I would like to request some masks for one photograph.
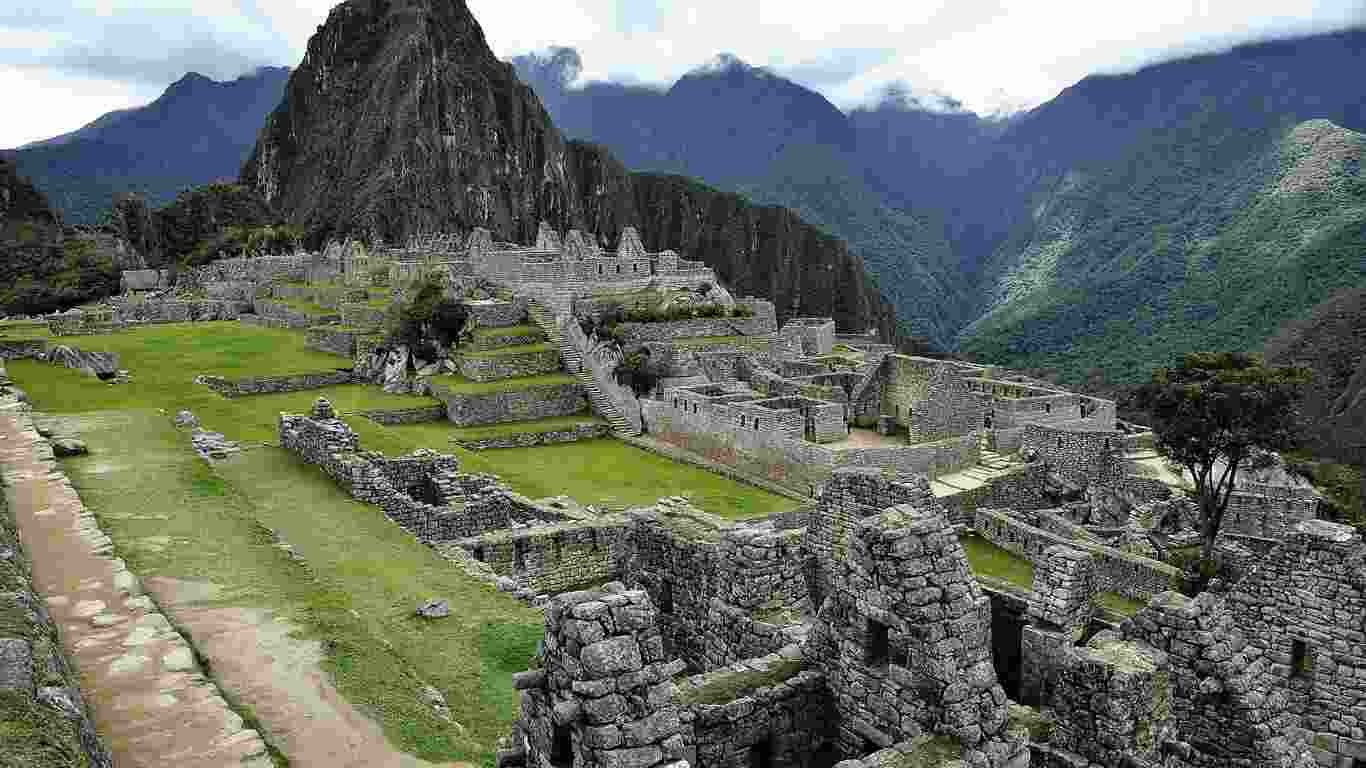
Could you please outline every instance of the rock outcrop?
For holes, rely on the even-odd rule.
[[[647,249],[674,248],[707,262],[739,292],[754,292],[775,300],[781,318],[799,312],[834,316],[844,328],[894,330],[893,312],[844,243],[812,227],[784,208],[752,206],[745,199],[675,177],[631,174],[603,148],[565,141],[530,88],[519,82],[511,66],[496,59],[465,3],[430,0],[351,0],[334,8],[290,79],[283,102],[268,119],[241,177],[312,241],[354,234],[398,243],[411,233],[487,227],[501,241],[534,242],[543,219],[559,232],[574,228],[594,233],[611,248],[626,226],[637,226]]]

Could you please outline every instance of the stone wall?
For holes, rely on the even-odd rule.
[[[690,722],[693,747],[691,764],[697,768],[813,768],[821,764],[825,746],[834,738],[833,716],[823,674],[816,670],[799,668],[800,649],[790,645],[780,653],[772,653],[747,660],[742,670],[727,669],[689,678],[676,686],[675,697],[685,709],[684,723]],[[740,693],[720,700],[709,692],[716,689],[736,690]],[[747,678],[756,680],[752,689],[743,684]]]
[[[295,309],[285,304],[264,299],[257,299],[254,303],[254,309],[256,314],[262,317],[277,321],[284,327],[301,329],[316,325],[341,321],[341,315],[333,313],[310,314],[304,311]]]
[[[1061,669],[1047,709],[1054,724],[1048,748],[1050,762],[1071,766],[1088,763],[1105,766],[1161,764],[1160,748],[1172,729],[1170,669],[1166,654],[1143,643],[1126,642],[1100,634],[1084,647],[1068,647],[1063,651]]]
[[[192,287],[218,282],[245,282],[262,283],[274,280],[299,282],[305,280],[309,256],[303,253],[286,256],[254,257],[242,257],[218,260],[192,269],[179,278],[183,283]]]
[[[365,411],[360,414],[370,420],[387,426],[434,422],[444,420],[446,416],[444,403],[434,405],[403,409]]]
[[[386,313],[384,309],[373,307],[367,303],[353,302],[343,302],[339,308],[341,325],[351,328],[376,329],[383,326],[386,319]]]
[[[1293,532],[1300,522],[1317,518],[1319,502],[1312,490],[1260,486],[1255,488],[1236,488],[1229,496],[1229,503],[1220,530],[1221,535],[1237,535],[1279,540]]]
[[[1022,511],[1040,509],[1048,506],[1049,501],[1044,492],[1047,479],[1047,466],[1040,461],[1012,469],[1008,474],[996,477],[977,488],[956,493],[939,499],[951,521],[958,525],[972,526],[977,508],[1009,508]]]
[[[519,584],[538,592],[559,593],[601,584],[616,577],[622,572],[629,550],[626,540],[628,528],[625,518],[614,517],[593,521],[582,521],[491,533],[460,541],[459,545],[480,562],[488,564],[497,575],[511,577]]]
[[[465,305],[468,313],[468,321],[479,328],[512,326],[525,322],[527,314],[528,299],[520,296],[510,301],[493,300],[483,301],[466,301]]]
[[[697,630],[706,625],[712,599],[718,592],[717,546],[721,531],[730,526],[728,522],[693,509],[682,503],[671,503],[661,508],[630,512],[633,523],[628,539],[630,550],[624,577],[628,584],[646,590],[658,609],[657,619],[667,656],[680,659],[690,668],[699,671],[706,669],[706,634]]]
[[[623,590],[613,584],[608,592],[570,592],[554,598],[547,606],[540,668],[513,675],[513,685],[522,692],[512,749],[498,759],[501,766],[520,763],[528,768],[571,766],[575,768],[681,768],[692,756],[680,709],[675,702],[671,678],[684,668],[681,661],[667,661],[663,640],[656,626],[654,607],[645,592]]]
[[[757,336],[772,334],[776,329],[776,319],[771,316],[763,316],[724,318],[703,318],[645,323],[635,322],[625,322],[617,325],[617,335],[626,343],[637,343],[653,341],[666,341],[702,337]]]
[[[840,719],[839,744],[844,756],[859,756],[907,739],[933,734],[955,740],[961,757],[967,765],[992,766],[1020,765],[1028,744],[1007,729],[1007,700],[992,663],[990,602],[968,570],[966,557],[951,525],[937,509],[901,505],[859,520],[849,538],[849,552],[841,561],[834,591],[822,606],[806,650],[809,658],[823,669]]]
[[[904,446],[846,449],[836,451],[834,455],[834,467],[871,467],[887,469],[898,474],[925,475],[932,478],[957,472],[977,464],[980,457],[980,440],[977,432],[968,435],[931,442]]]
[[[445,403],[447,418],[458,426],[472,426],[575,415],[586,411],[587,405],[582,386],[576,383],[555,384],[484,393],[465,393],[443,388],[438,380],[433,379],[430,384],[433,395]]]
[[[167,270],[145,269],[141,270],[125,270],[121,273],[120,292],[125,293],[132,291],[149,291],[167,287],[168,283],[167,278],[168,274]]]
[[[1038,567],[1047,562],[1049,548],[1058,545],[1079,549],[1095,557],[1096,567],[1096,590],[1112,591],[1136,600],[1145,601],[1182,583],[1181,570],[1164,563],[1093,542],[1074,539],[1046,531],[1027,522],[1028,512],[980,508],[975,511],[972,528],[990,542],[1030,561]]]
[[[895,417],[897,424],[906,429],[912,442],[927,442],[970,433],[983,428],[986,409],[984,401],[971,390],[964,370],[956,363],[901,355],[888,355],[883,360],[875,378],[876,393],[880,400],[880,414]]]
[[[501,351],[497,353],[460,354],[455,357],[460,375],[472,381],[485,382],[514,378],[541,375],[558,371],[560,366],[560,356],[558,350],[552,347],[545,349],[537,349],[530,351]]]
[[[46,352],[49,342],[40,339],[28,340],[17,340],[0,338],[0,360],[27,359],[33,359]]]
[[[799,350],[801,355],[808,356],[829,355],[832,351],[835,339],[835,322],[829,318],[791,318],[783,326],[779,334],[791,341],[794,347]]]
[[[467,450],[477,451],[492,449],[528,447],[576,442],[584,440],[609,438],[613,434],[610,424],[589,422],[575,425],[567,429],[519,432],[491,437],[474,439],[454,439],[454,443]]]
[[[279,445],[308,463],[317,465],[354,498],[380,507],[385,516],[422,541],[434,543],[454,541],[531,522],[562,522],[563,516],[508,490],[495,476],[458,474],[456,458],[425,450],[391,459],[373,452],[360,452],[358,438],[343,421],[336,419],[329,403],[320,397],[311,416],[280,414]]]
[[[1028,424],[1025,429],[1021,444],[1022,450],[1035,450],[1049,465],[1052,471],[1070,482],[1083,486],[1104,486],[1114,488],[1122,488],[1127,470],[1123,457],[1126,451],[1126,434],[1118,432],[1099,430],[1095,431],[1060,428],[1037,424]]]
[[[1362,730],[1366,708],[1366,625],[1366,548],[1359,533],[1347,527],[1321,521],[1304,521],[1227,595],[1205,593],[1193,600],[1168,592],[1120,627],[1125,638],[1143,641],[1168,654],[1172,669],[1172,707],[1183,764],[1196,766],[1249,765],[1259,768],[1281,765],[1286,741],[1307,741],[1319,766],[1359,765],[1366,757],[1366,740]]]
[[[353,358],[355,353],[355,340],[358,333],[352,330],[331,326],[313,326],[306,331],[305,348],[349,358]]]
[[[271,394],[300,391],[360,382],[349,368],[329,371],[321,371],[273,376],[253,377],[231,380],[221,377],[205,375],[197,377],[196,381],[207,386],[213,391],[226,397],[235,397],[262,394]]]
[[[819,499],[810,515],[804,545],[810,577],[808,583],[813,592],[812,604],[817,606],[835,589],[835,579],[849,551],[849,539],[860,520],[877,514],[887,508],[901,504],[931,505],[935,503],[927,481],[921,477],[893,481],[877,470],[844,468],[835,472],[821,488]]]

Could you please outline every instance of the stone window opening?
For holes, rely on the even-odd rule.
[[[475,559],[480,562],[485,562],[485,553],[483,547],[475,547],[472,554]]]
[[[1045,403],[1044,405],[1044,409],[1045,413],[1051,413],[1052,408],[1052,404],[1050,403]]]
[[[558,560],[562,559],[562,546],[563,548],[562,536],[558,535],[554,535],[551,540],[554,560]]]
[[[513,544],[513,552],[514,570],[519,571],[524,570],[525,565],[524,561],[525,555],[524,550],[523,541],[519,539],[514,539]]]
[[[1310,654],[1307,641],[1303,640],[1294,640],[1292,644],[1291,663],[1291,678],[1304,679],[1310,677],[1313,671],[1313,660]]]
[[[870,666],[884,668],[888,666],[890,655],[890,639],[888,626],[872,619],[867,619],[867,634],[866,657],[867,662]]]
[[[621,273],[621,267],[618,263],[615,270],[617,275]]]
[[[1063,439],[1062,437],[1058,437],[1057,442],[1057,446],[1058,450],[1063,448]]]
[[[569,725],[557,725],[553,727],[550,759],[551,765],[557,768],[570,768],[574,762],[571,731]]]
[[[601,275],[603,274],[603,265],[599,264],[598,267],[598,274]]]
[[[661,579],[659,595],[659,612],[662,614],[672,614],[674,611],[673,586],[671,581],[667,579]]]
[[[772,768],[772,745],[770,740],[764,740],[751,746],[749,751],[748,768]]]

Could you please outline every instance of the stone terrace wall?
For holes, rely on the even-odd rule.
[[[353,358],[355,353],[355,346],[356,332],[328,326],[316,326],[308,329],[306,333],[305,348],[349,358]]]
[[[1077,540],[1046,531],[1025,521],[1028,514],[1014,511],[980,508],[975,512],[972,528],[989,541],[1040,566],[1046,564],[1048,548],[1058,545],[1082,550],[1096,557],[1097,590],[1112,591],[1136,600],[1146,601],[1181,584],[1181,571],[1173,566],[1089,541]]]
[[[460,375],[472,381],[487,382],[513,378],[541,375],[558,371],[560,367],[560,359],[559,350],[553,348],[543,350],[495,354],[457,355],[457,363]]]
[[[469,320],[477,327],[503,327],[516,325],[525,321],[529,300],[523,297],[518,297],[510,301],[499,301],[487,303],[466,302]]]
[[[350,369],[340,369],[332,371],[324,371],[229,380],[222,377],[203,375],[197,378],[198,382],[207,386],[213,391],[226,397],[233,397],[301,391],[345,384],[358,383],[359,380]]]
[[[625,518],[615,517],[591,522],[565,523],[504,532],[489,533],[460,541],[459,545],[479,561],[488,564],[497,575],[511,577],[519,584],[540,592],[560,593],[611,580],[622,572],[629,550],[626,541],[628,527]]]
[[[584,440],[608,438],[613,434],[610,424],[600,423],[582,423],[568,429],[520,432],[492,437],[466,440],[460,439],[452,441],[464,449],[475,451],[505,448],[529,447],[576,442]],[[444,418],[444,410],[440,418]]]
[[[298,282],[305,280],[309,258],[307,254],[250,258],[235,258],[218,260],[191,270],[180,277],[181,283],[194,287],[217,282],[248,282],[261,283],[273,280]]]
[[[391,410],[374,410],[362,412],[362,416],[379,424],[390,426],[434,422],[446,419],[445,407],[443,404],[411,408]]]
[[[365,303],[344,303],[339,306],[340,321],[345,327],[356,328],[373,329],[381,327],[385,323],[386,317],[385,310],[373,307]]]
[[[587,405],[582,386],[576,383],[556,384],[522,389],[473,394],[453,391],[442,387],[439,381],[434,379],[430,383],[432,395],[445,402],[448,419],[459,427],[576,415],[586,411]]]
[[[670,321],[642,323],[638,322],[625,322],[617,325],[618,335],[626,342],[669,341],[700,337],[763,336],[774,333],[777,321],[771,316],[755,316],[743,318],[700,318]]]
[[[757,619],[752,611],[726,603],[717,597],[710,601],[705,628],[705,644],[703,669],[712,670],[723,669],[752,658],[773,653],[788,645],[801,642],[805,637],[805,629],[801,623],[779,623]]]
[[[689,762],[698,768],[754,768],[756,763],[776,768],[812,768],[821,759],[823,746],[832,739],[834,718],[823,674],[815,670],[800,670],[786,680],[757,688],[731,700],[712,703],[688,703],[692,691],[705,691],[708,684],[723,685],[745,675],[759,676],[784,664],[791,665],[800,652],[796,646],[788,646],[782,654],[774,653],[749,660],[739,669],[726,669],[690,678],[676,687],[675,696],[686,710],[685,721],[691,720],[694,758]]]

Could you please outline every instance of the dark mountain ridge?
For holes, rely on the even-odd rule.
[[[142,107],[110,113],[73,132],[13,152],[19,173],[30,178],[62,212],[65,220],[74,224],[94,224],[103,216],[115,194],[133,192],[143,195],[152,206],[168,205],[184,189],[220,179],[235,179],[256,138],[266,114],[278,104],[290,69],[266,66],[232,81],[218,82],[191,72],[169,86],[158,99]]]
[[[533,241],[540,221],[594,233],[610,245],[626,225],[638,226],[648,248],[677,248],[712,265],[736,291],[771,297],[785,318],[795,312],[832,315],[842,328],[895,331],[894,313],[843,242],[806,224],[788,209],[760,205],[676,176],[630,173],[601,146],[564,140],[532,90],[492,54],[475,19],[462,2],[352,0],[336,7],[310,42],[303,62],[290,77],[282,103],[270,116],[240,177],[314,241],[355,233],[395,243],[414,233],[488,226],[497,238],[517,242]]]

